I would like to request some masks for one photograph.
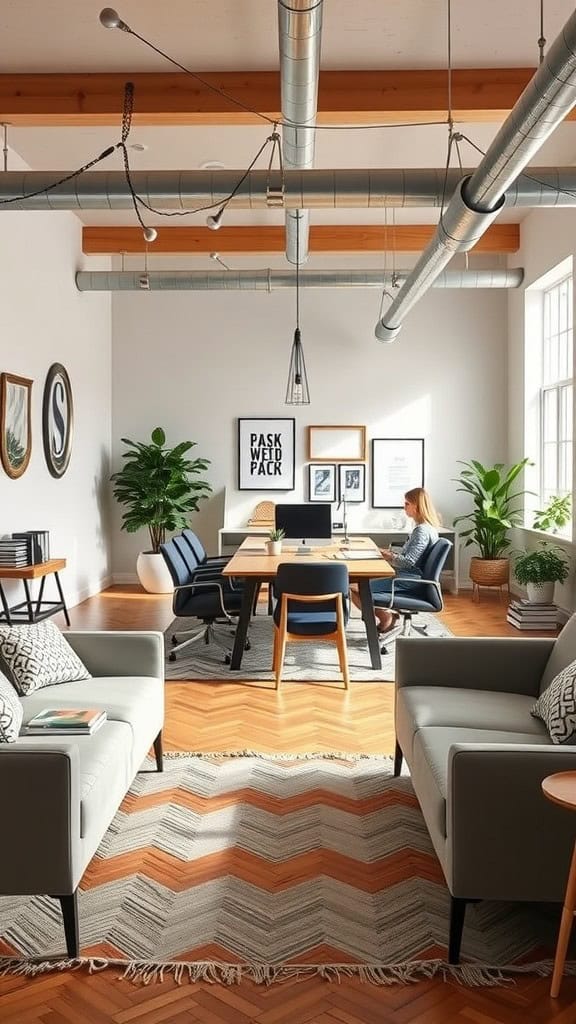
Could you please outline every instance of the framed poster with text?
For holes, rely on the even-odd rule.
[[[238,418],[238,490],[289,491],[295,488],[295,418],[265,418]]]
[[[372,508],[404,508],[404,494],[413,487],[424,487],[424,439],[390,439],[374,438],[372,442]]]

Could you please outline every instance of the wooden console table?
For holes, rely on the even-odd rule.
[[[66,559],[51,559],[42,563],[18,567],[0,566],[0,601],[3,609],[0,613],[0,623],[4,622],[10,625],[20,623],[35,623],[54,614],[59,611],[63,611],[67,625],[71,625],[58,572],[66,568]],[[21,580],[23,584],[25,593],[25,601],[9,607],[2,584],[2,580]],[[49,601],[44,599],[44,590],[46,575],[54,574],[55,581],[59,596],[59,601]],[[41,580],[38,594],[36,598],[32,597],[28,581],[35,579]]]

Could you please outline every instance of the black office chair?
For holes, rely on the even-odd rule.
[[[159,547],[175,584],[172,610],[176,617],[194,617],[202,620],[202,627],[176,633],[171,637],[174,647],[169,656],[170,661],[176,660],[176,654],[198,640],[203,639],[206,644],[212,642],[226,651],[224,662],[229,665],[231,654],[229,646],[217,633],[214,627],[215,622],[223,618],[226,624],[235,626],[234,617],[239,614],[243,591],[232,589],[228,581],[212,569],[197,566],[192,552],[187,553],[184,541],[180,538],[174,538]],[[178,636],[186,636],[186,640],[178,641]],[[246,641],[246,650],[251,645]]]
[[[439,538],[429,549],[420,567],[421,576],[415,577],[398,575],[391,580],[391,592],[374,595],[373,604],[377,606],[398,611],[402,624],[399,635],[408,637],[413,629],[424,635],[427,631],[427,624],[417,625],[412,622],[413,616],[420,612],[436,613],[442,610],[443,604],[440,576],[453,544],[445,538]],[[381,653],[387,653],[386,642],[381,649]]]
[[[340,666],[346,690],[349,684],[349,674],[345,630],[349,615],[349,582],[347,565],[280,563],[274,586],[274,594],[278,600],[273,613],[274,639],[273,670],[275,674],[277,690],[281,681],[286,641],[313,642],[320,640],[336,641]]]
[[[191,529],[187,528],[183,530],[181,535],[189,546],[194,554],[199,566],[208,567],[222,567],[227,564],[231,556],[208,556],[206,550],[197,535]]]

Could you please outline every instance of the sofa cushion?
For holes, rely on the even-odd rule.
[[[23,717],[23,707],[13,686],[4,674],[0,673],[0,743],[8,743],[15,742],[18,736]]]
[[[79,657],[75,653],[63,635],[53,622],[48,621],[35,624],[0,625],[0,667],[12,682],[20,694],[27,694],[44,687],[71,681],[90,678],[90,674]]]
[[[576,659],[568,665],[553,679],[548,687],[533,705],[530,713],[542,720],[545,724],[552,742],[556,744],[575,741],[574,736],[576,732]]]
[[[548,687],[554,678],[568,665],[576,659],[576,614],[570,618],[561,631],[555,642],[542,676],[539,693],[543,693]]]

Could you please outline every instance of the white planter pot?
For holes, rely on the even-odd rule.
[[[555,582],[547,582],[539,585],[528,583],[527,586],[528,600],[532,602],[547,603],[553,603]]]
[[[145,552],[140,552],[137,559],[136,567],[139,580],[144,589],[151,593],[171,593],[175,587],[167,565],[161,553]]]
[[[266,542],[266,548],[268,555],[273,556],[280,556],[282,549],[282,541],[272,541],[270,540]]]

